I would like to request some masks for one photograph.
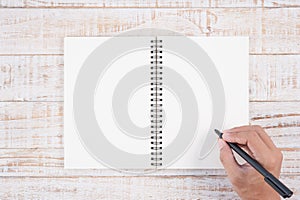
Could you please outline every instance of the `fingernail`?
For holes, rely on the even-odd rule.
[[[220,149],[221,149],[225,146],[225,142],[221,139],[218,139],[219,150]]]

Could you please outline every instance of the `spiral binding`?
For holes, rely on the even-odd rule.
[[[158,40],[157,37],[153,40],[151,40],[151,97],[151,152],[151,166],[162,166],[162,117],[163,119],[162,111],[163,113],[162,106],[163,106],[162,99],[163,71],[162,62],[162,40]]]

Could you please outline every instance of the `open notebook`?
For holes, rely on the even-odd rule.
[[[220,168],[219,151],[216,144],[217,138],[213,131],[214,128],[222,129],[234,126],[248,124],[248,37],[191,37],[169,36],[155,36],[151,37],[65,37],[65,57],[64,78],[65,84],[64,121],[65,168],[103,168],[126,169],[155,169],[160,168],[181,169]]]

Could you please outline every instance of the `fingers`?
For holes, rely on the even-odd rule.
[[[246,151],[252,158],[254,158],[253,154],[250,150],[248,146],[243,145],[239,145],[242,149]]]
[[[273,150],[273,149],[277,149],[277,148],[271,139],[268,135],[263,129],[262,127],[255,125],[251,127],[255,129],[254,130],[258,133],[262,140],[266,143],[269,148]]]
[[[252,131],[248,132],[240,132],[224,133],[223,135],[223,139],[228,142],[236,143],[247,146],[251,152],[254,158],[259,161],[264,162],[266,161],[268,157],[271,153],[270,150],[267,146],[261,139],[256,132]]]
[[[220,139],[219,143],[220,145],[220,157],[223,165],[226,170],[231,181],[237,184],[244,180],[237,176],[243,177],[248,176],[253,177],[257,176],[255,174],[251,175],[251,173],[255,171],[252,166],[247,163],[240,165],[237,163],[231,150],[227,143],[225,141],[235,143],[237,143],[240,147],[245,149],[250,152],[249,154],[276,177],[279,177],[283,158],[281,151],[274,144],[271,139],[261,127],[257,126],[241,126],[243,127],[238,127],[228,130],[223,131],[223,136],[224,142]]]
[[[229,177],[230,178],[232,179],[240,176],[241,168],[239,164],[237,162],[232,152],[232,151],[228,145],[224,140],[220,139],[218,139],[218,142],[220,150],[220,159]]]
[[[244,132],[253,131],[257,132],[257,133],[265,144],[272,150],[276,149],[276,147],[272,140],[271,139],[268,135],[263,129],[261,126],[255,125],[250,126],[246,125],[248,126],[243,126],[237,127],[227,130],[224,131],[227,132]]]

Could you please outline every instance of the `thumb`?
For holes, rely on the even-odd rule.
[[[235,178],[240,175],[240,174],[242,171],[241,167],[236,160],[234,156],[232,151],[227,143],[222,139],[218,139],[218,141],[220,152],[220,159],[230,179],[231,178]]]

